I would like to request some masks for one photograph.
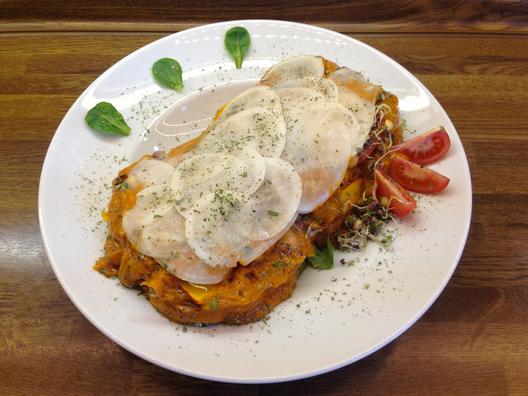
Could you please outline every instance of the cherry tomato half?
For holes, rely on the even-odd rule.
[[[442,158],[448,151],[450,147],[450,140],[445,128],[440,126],[403,142],[398,151],[404,154],[413,162],[417,164],[424,165],[435,162]]]
[[[401,186],[407,190],[425,194],[433,194],[438,193],[445,189],[449,183],[450,179],[432,170],[419,165],[407,160],[400,156],[396,155],[391,159],[388,170],[388,173],[391,178]]]
[[[389,177],[385,175],[377,169],[375,171],[375,177],[377,188],[376,190],[378,197],[383,197],[388,199],[389,205],[389,210],[399,217],[403,217],[412,211],[416,206],[416,202],[408,192]]]

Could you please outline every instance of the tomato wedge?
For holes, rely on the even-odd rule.
[[[405,154],[409,159],[411,161],[417,164],[424,165],[435,162],[442,158],[448,151],[451,143],[448,135],[444,127],[441,126],[407,140],[398,148],[398,152]]]
[[[401,186],[407,190],[425,194],[433,194],[438,193],[445,189],[449,183],[450,179],[432,170],[407,160],[401,156],[397,155],[391,159],[389,166],[388,173],[391,178]]]
[[[404,217],[416,207],[416,202],[412,196],[403,188],[400,186],[389,177],[385,175],[377,169],[375,170],[376,192],[379,197],[386,197],[389,201],[389,210],[399,217]]]

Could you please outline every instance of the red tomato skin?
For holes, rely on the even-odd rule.
[[[433,163],[441,159],[449,151],[451,143],[448,135],[444,127],[440,126],[403,142],[398,149],[398,151],[404,154],[413,162],[420,165],[425,165]]]
[[[412,196],[404,189],[395,182],[388,176],[384,175],[380,170],[376,169],[375,171],[376,187],[377,196],[389,198],[389,210],[399,217],[403,217],[410,213],[414,209],[416,208],[416,202]]]
[[[419,193],[428,194],[435,194],[444,190],[449,183],[450,179],[432,170],[419,165],[407,160],[401,156],[396,155],[391,159],[388,170],[388,173],[391,178],[401,186],[407,190]]]

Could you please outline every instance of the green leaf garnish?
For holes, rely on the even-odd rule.
[[[163,58],[158,60],[153,64],[152,69],[153,76],[160,85],[179,91],[183,88],[182,71],[181,65],[175,59],[167,58]]]
[[[271,216],[272,216],[276,217],[280,215],[280,213],[276,211],[269,209],[268,208],[267,213]]]
[[[327,238],[327,242],[325,248],[321,249],[316,248],[316,255],[311,257],[307,257],[308,262],[316,269],[325,270],[332,268],[333,264],[334,248],[329,238]]]
[[[241,27],[233,27],[226,32],[225,37],[224,43],[226,48],[233,58],[234,58],[237,69],[240,69],[242,65],[244,56],[245,56],[249,48],[251,43],[250,34],[245,28]]]
[[[97,131],[114,134],[128,136],[130,133],[130,128],[125,121],[122,115],[111,103],[105,102],[100,102],[87,112],[85,119],[86,123],[93,129]]]

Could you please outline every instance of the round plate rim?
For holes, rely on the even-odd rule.
[[[472,188],[470,172],[466,154],[457,131],[448,115],[436,98],[414,75],[394,60],[380,51],[358,40],[341,33],[317,26],[302,23],[279,20],[261,19],[245,19],[219,22],[197,26],[167,35],[132,52],[124,57],[107,69],[91,83],[75,101],[67,111],[56,130],[47,150],[40,177],[38,196],[38,215],[40,232],[46,253],[54,273],[63,289],[76,307],[99,331],[125,349],[149,362],[174,372],[196,378],[227,383],[252,384],[276,383],[302,379],[327,373],[351,364],[377,351],[393,341],[412,326],[428,310],[445,288],[457,266],[464,250],[470,228],[472,211]],[[306,28],[326,33],[336,35],[342,39],[367,48],[399,69],[433,99],[435,105],[446,117],[459,142],[464,160],[464,177],[468,184],[468,192],[466,198],[467,210],[463,235],[457,255],[443,281],[440,286],[418,313],[389,337],[365,352],[337,362],[318,369],[305,371],[292,375],[265,377],[231,377],[202,373],[180,367],[175,367],[151,356],[132,346],[108,330],[94,317],[85,310],[63,278],[49,247],[49,242],[44,231],[42,195],[50,161],[49,156],[56,143],[57,134],[68,115],[84,97],[88,91],[106,75],[130,58],[152,46],[171,39],[180,34],[208,28],[250,23],[281,24]]]

